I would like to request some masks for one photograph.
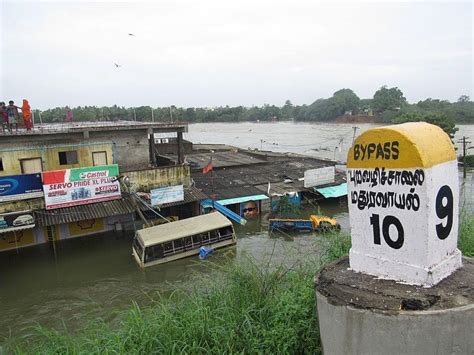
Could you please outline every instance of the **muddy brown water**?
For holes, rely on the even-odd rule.
[[[53,249],[51,244],[0,253],[0,344],[32,333],[35,325],[39,324],[60,329],[64,327],[71,331],[80,330],[88,321],[99,318],[113,321],[116,317],[116,312],[128,308],[133,301],[143,305],[149,304],[157,292],[166,293],[176,286],[184,286],[197,282],[199,273],[208,272],[208,262],[223,263],[244,260],[250,256],[260,261],[266,261],[272,254],[273,262],[291,264],[296,260],[318,258],[322,237],[315,233],[296,234],[291,236],[277,235],[270,238],[265,225],[265,216],[262,216],[262,223],[254,222],[244,227],[237,227],[238,241],[237,247],[217,252],[207,261],[200,261],[197,256],[144,270],[139,269],[131,255],[131,239],[133,233],[121,234],[111,233],[69,240],[57,244]],[[344,161],[347,150],[352,142],[353,124],[297,124],[285,123],[192,124],[185,138],[197,143],[228,143],[242,148],[261,149],[284,152],[288,151]],[[345,231],[349,229],[347,205],[338,201],[331,201],[320,205],[321,213],[336,217]],[[472,206],[472,170],[467,179],[466,188],[470,195],[465,204]],[[474,126],[460,126],[459,136],[465,135],[474,138]],[[357,134],[374,125],[358,124]],[[308,210],[308,214],[316,211]]]

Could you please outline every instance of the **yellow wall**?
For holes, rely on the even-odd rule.
[[[123,174],[128,176],[133,187],[134,188],[140,191],[150,191],[150,189],[169,186],[179,185],[190,186],[191,182],[190,170],[189,166],[173,166],[171,167],[158,168],[136,171],[129,171]]]
[[[102,219],[97,219],[85,220],[72,223],[68,224],[69,232],[69,236],[72,237],[80,236],[84,235],[93,234],[105,231],[105,226],[103,217]]]
[[[33,229],[27,229],[23,230],[19,230],[0,234],[0,250],[5,250],[9,249],[18,248],[30,245],[35,244],[35,240],[34,236]]]
[[[43,171],[60,170],[73,168],[93,166],[92,152],[96,152],[105,151],[107,155],[107,164],[113,164],[112,146],[111,142],[102,144],[80,145],[39,147],[25,149],[9,150],[0,151],[0,158],[2,159],[3,167],[3,171],[0,171],[0,176],[17,175],[22,174],[20,162],[21,159],[37,158],[41,156],[43,164]],[[59,165],[59,152],[64,152],[66,151],[77,151],[78,164]]]

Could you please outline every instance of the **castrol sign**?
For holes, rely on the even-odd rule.
[[[407,123],[398,125],[370,129],[359,136],[348,153],[347,166],[348,198],[351,229],[352,247],[350,253],[350,267],[355,271],[416,285],[432,286],[462,266],[460,252],[457,248],[459,188],[456,154],[448,135],[436,126],[425,123]]]
[[[106,201],[121,198],[120,184],[117,177],[119,176],[118,164],[108,165],[42,172],[43,187],[46,209],[52,209]]]

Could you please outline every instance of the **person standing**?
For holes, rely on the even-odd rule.
[[[8,116],[8,119],[9,129],[11,133],[13,124],[15,124],[16,130],[17,133],[18,131],[18,124],[19,116],[18,109],[22,109],[21,108],[15,105],[13,100],[10,100],[8,106],[6,107]]]
[[[21,109],[23,114],[23,120],[28,133],[29,132],[32,130],[33,124],[32,126],[31,113],[31,109],[28,100],[24,99],[23,100],[23,104]]]
[[[5,102],[0,102],[0,117],[2,125],[3,132],[5,132],[5,129],[9,129],[8,119],[8,115],[6,106]]]

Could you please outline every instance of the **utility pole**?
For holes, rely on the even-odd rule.
[[[170,118],[171,124],[173,122],[172,113],[172,108],[170,105],[169,109],[170,113]]]
[[[39,117],[40,121],[41,126],[43,123],[42,122],[41,111],[38,111],[38,112]]]
[[[463,164],[463,178],[466,178],[467,174],[467,170],[466,161],[465,156],[466,158],[467,144],[471,144],[471,141],[467,141],[468,138],[469,140],[469,137],[463,136],[462,139],[458,140],[458,143],[462,143],[463,145],[463,160],[462,158]]]
[[[104,109],[102,106],[101,111],[102,121],[104,121]]]
[[[135,108],[133,108],[134,121],[136,121],[136,115]]]
[[[353,145],[354,143],[357,129],[359,129],[359,127],[355,126],[352,127],[354,131],[353,135],[352,144]]]
[[[154,122],[154,112],[153,108],[151,108],[151,112],[152,122]]]

